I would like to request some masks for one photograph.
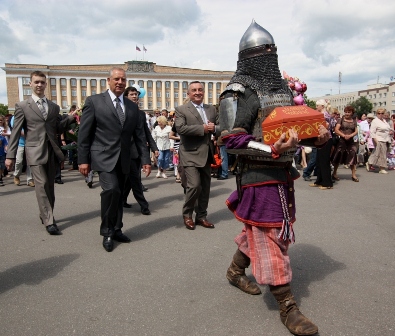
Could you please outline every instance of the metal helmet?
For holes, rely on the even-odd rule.
[[[272,35],[265,29],[255,22],[253,19],[252,22],[244,34],[240,41],[239,46],[239,60],[249,58],[268,53],[276,53],[277,49],[275,45],[274,39]]]

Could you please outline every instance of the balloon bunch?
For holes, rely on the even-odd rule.
[[[291,77],[287,75],[285,71],[283,72],[283,76],[287,81],[288,85],[292,92],[294,97],[293,99],[295,104],[298,105],[306,105],[303,96],[304,93],[307,89],[307,85],[303,82],[297,77]]]

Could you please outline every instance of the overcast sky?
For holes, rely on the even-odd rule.
[[[63,0],[0,0],[0,67],[7,63],[27,63],[53,65],[64,64],[92,64],[121,63],[136,59],[135,45],[146,47],[145,60],[161,65],[217,70],[236,70],[239,41],[253,19],[272,34],[278,49],[280,71],[284,70],[291,76],[297,76],[307,83],[308,89],[306,94],[310,97],[339,92],[338,74],[342,72],[341,93],[356,91],[376,82],[389,83],[391,75],[395,77],[395,0],[243,0]],[[7,103],[5,73],[0,69],[0,103]],[[137,60],[143,59],[143,52],[137,52]]]

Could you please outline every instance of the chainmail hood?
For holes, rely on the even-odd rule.
[[[287,89],[284,85],[278,65],[278,54],[264,54],[259,56],[238,61],[237,65],[237,69],[234,75],[228,84],[239,83],[256,91],[259,97],[270,94],[287,94],[289,93]]]

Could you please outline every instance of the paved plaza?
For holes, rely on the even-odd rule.
[[[243,336],[252,335],[281,336],[291,335],[280,321],[276,303],[264,285],[262,296],[250,296],[230,285],[224,275],[237,248],[233,240],[243,227],[226,208],[225,200],[235,187],[234,177],[224,181],[213,180],[208,219],[217,226],[213,230],[197,227],[195,231],[186,230],[181,215],[183,190],[173,177],[167,180],[155,178],[156,169],[143,183],[150,189],[145,194],[150,204],[151,216],[142,215],[132,196],[128,198],[134,207],[125,210],[123,232],[133,240],[130,244],[116,244],[113,252],[107,253],[103,248],[99,233],[100,215],[100,187],[95,176],[94,188],[89,189],[78,171],[62,172],[65,184],[56,186],[55,216],[63,236],[49,236],[40,222],[34,189],[24,185],[14,186],[10,177],[4,179],[6,185],[0,188],[2,234],[0,248],[0,307],[1,335],[186,335]],[[395,321],[393,310],[395,295],[395,172],[384,175],[358,168],[359,183],[351,182],[350,170],[340,168],[338,174],[341,179],[332,191],[312,188],[301,178],[296,181],[297,221],[295,225],[296,243],[289,250],[293,272],[293,289],[301,311],[319,327],[321,336],[334,335],[382,336],[395,335]]]

